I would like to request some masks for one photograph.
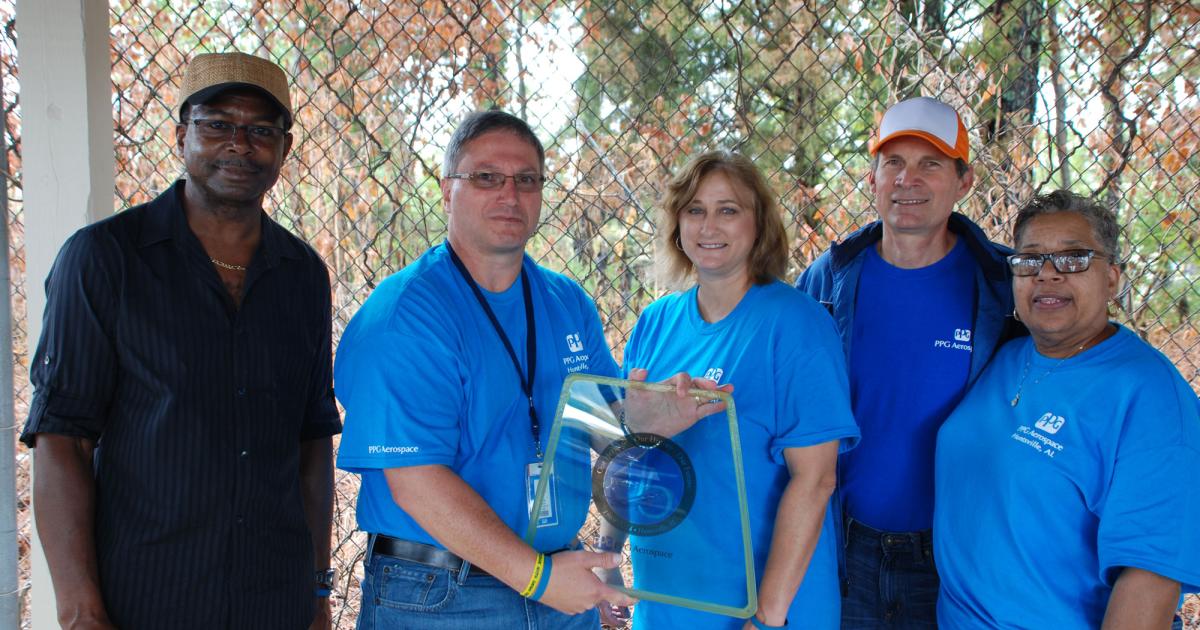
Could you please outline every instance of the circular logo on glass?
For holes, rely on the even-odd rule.
[[[695,498],[695,471],[686,453],[675,443],[664,437],[649,433],[633,433],[611,443],[600,455],[593,469],[592,482],[594,501],[602,516],[615,526],[631,534],[649,536],[665,533],[679,524],[689,513]]]

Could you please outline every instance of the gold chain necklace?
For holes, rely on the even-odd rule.
[[[211,262],[222,268],[233,271],[239,271],[243,272],[247,270],[247,267],[243,266],[226,263],[210,257]]]
[[[1104,328],[1096,335],[1082,343],[1074,352],[1067,356],[1062,358],[1038,377],[1031,384],[1031,388],[1035,386],[1048,376],[1069,359],[1073,358],[1089,347],[1098,343],[1109,335],[1110,325],[1106,324]],[[1035,344],[1031,343],[1028,355],[1016,393],[1010,402],[1010,406],[1014,407],[1018,405],[1024,385],[1030,369]]]

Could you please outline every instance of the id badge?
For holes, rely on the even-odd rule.
[[[558,526],[559,521],[558,499],[556,479],[552,473],[549,477],[545,496],[536,515],[533,514],[534,503],[543,468],[543,462],[528,463],[526,484],[527,496],[527,510],[530,514],[530,520],[536,519],[537,528]]]

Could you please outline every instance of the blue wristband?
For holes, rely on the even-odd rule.
[[[548,554],[545,557],[543,571],[539,581],[535,589],[530,598],[537,602],[541,598],[549,584],[552,567],[552,556]]]
[[[753,626],[759,630],[778,630],[787,628],[787,623],[785,619],[784,625],[778,626],[769,625],[759,620],[756,616],[752,616],[750,620]]]

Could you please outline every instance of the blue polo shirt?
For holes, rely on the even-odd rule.
[[[441,546],[394,502],[382,469],[431,464],[446,465],[472,487],[516,534],[524,536],[529,520],[526,487],[527,466],[536,459],[527,402],[508,352],[463,277],[455,269],[444,244],[431,249],[409,266],[381,283],[351,321],[342,338],[335,364],[335,390],[347,414],[337,461],[338,468],[363,475],[357,508],[358,525],[366,531]],[[533,396],[540,422],[539,440],[544,453],[563,380],[574,371],[614,377],[618,370],[610,355],[594,303],[571,279],[541,268],[527,256],[523,264],[531,288],[537,339],[537,362]],[[486,295],[525,370],[525,314],[520,279],[506,291]],[[565,548],[578,532],[586,514],[587,497],[577,497],[573,505],[562,505],[563,516],[555,527],[539,529],[538,548],[544,551]]]

